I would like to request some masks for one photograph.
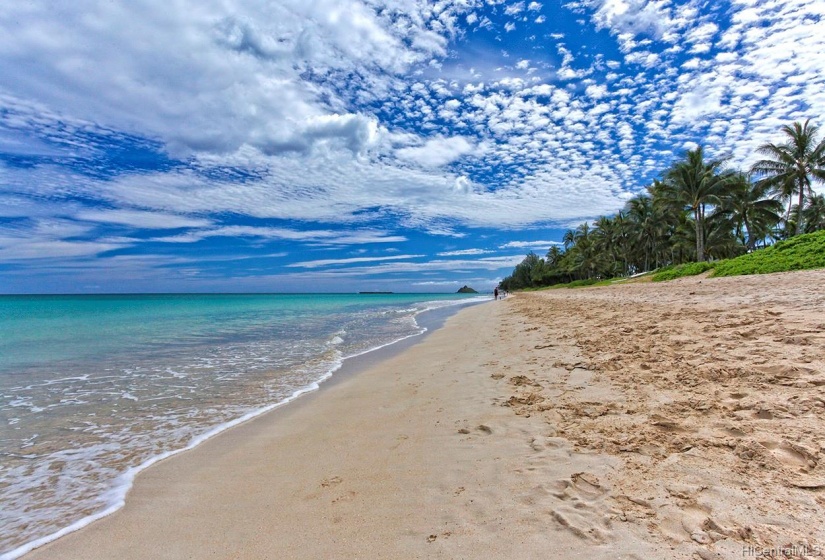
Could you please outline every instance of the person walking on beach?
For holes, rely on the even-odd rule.
[[[494,299],[497,300],[498,300],[499,292],[498,287],[495,287],[494,290]]]

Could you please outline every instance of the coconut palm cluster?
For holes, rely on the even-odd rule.
[[[825,196],[816,193],[813,187],[816,183],[825,183],[825,139],[819,140],[818,128],[809,121],[781,127],[783,142],[760,145],[758,152],[761,158],[747,172],[728,168],[726,159],[709,159],[701,146],[689,151],[640,194],[629,200],[619,213],[584,223],[564,233],[563,246],[553,246],[543,258],[531,252],[500,285],[509,290],[573,282],[585,283],[607,278],[630,276],[667,266],[732,258],[798,235],[825,229]]]

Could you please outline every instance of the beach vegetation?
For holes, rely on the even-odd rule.
[[[763,182],[756,182],[750,181],[747,175],[741,172],[735,174],[728,185],[726,194],[721,200],[721,205],[718,213],[727,217],[730,221],[737,241],[749,251],[753,251],[756,247],[758,241],[768,238],[779,223],[782,204],[779,200],[771,197],[770,186]]]
[[[811,233],[825,229],[825,195],[819,194],[811,197],[805,209],[803,209],[803,220],[805,233]]]
[[[825,230],[793,237],[752,253],[740,257],[715,264],[713,276],[729,276],[772,273],[825,267]]]
[[[790,239],[778,242],[763,249],[731,259],[709,262],[698,262],[666,267],[653,274],[653,281],[666,281],[678,278],[697,275],[712,270],[713,277],[760,274],[819,268],[825,268],[825,229],[818,232],[796,236]]]
[[[698,275],[713,269],[716,263],[704,261],[700,262],[689,263],[668,267],[655,273],[652,279],[654,282],[667,281],[683,277]]]
[[[544,257],[532,252],[500,284],[506,291],[561,285],[571,287],[595,285],[610,279],[622,279],[657,270],[655,281],[700,274],[714,268],[714,275],[747,274],[818,267],[825,250],[817,256],[809,252],[820,246],[805,240],[786,246],[801,235],[825,231],[825,195],[814,193],[813,184],[825,181],[825,140],[818,141],[818,128],[807,121],[780,128],[785,142],[762,145],[758,151],[763,157],[746,172],[728,168],[726,158],[708,158],[702,146],[688,151],[642,192],[629,199],[620,211],[610,216],[602,216],[565,231],[560,244],[552,246]]]
[[[702,146],[695,149],[688,151],[684,159],[675,163],[665,174],[663,195],[669,198],[675,206],[684,208],[689,211],[693,219],[696,260],[702,262],[706,259],[705,248],[707,233],[706,218],[709,206],[721,207],[724,198],[735,175],[729,171],[722,171],[725,162],[722,158],[707,161]]]
[[[780,199],[788,201],[788,210],[785,218],[787,222],[792,212],[792,205],[796,197],[796,214],[795,233],[798,235],[804,232],[804,216],[805,202],[813,197],[812,182],[825,182],[825,139],[817,141],[818,127],[806,120],[804,124],[797,122],[790,126],[785,125],[780,128],[785,137],[785,142],[778,144],[770,143],[759,146],[758,153],[766,157],[752,165],[751,172],[761,177],[760,182],[772,189],[778,194]]]

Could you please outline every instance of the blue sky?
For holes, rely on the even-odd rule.
[[[0,293],[255,291],[454,291],[464,283],[488,291],[531,249],[543,255],[567,227],[616,211],[683,152],[699,144],[743,169],[753,162],[757,145],[780,140],[779,126],[808,118],[825,126],[825,2],[793,0],[672,1],[668,0],[590,0],[541,2],[377,0],[157,0],[6,2],[0,10]]]

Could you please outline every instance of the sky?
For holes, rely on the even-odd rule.
[[[730,166],[745,169],[756,160],[758,145],[781,141],[780,126],[808,119],[825,127],[825,3],[821,0],[565,0],[540,2],[484,0],[186,0],[74,1],[29,0],[0,6],[0,293],[455,291],[464,284],[487,292],[532,250],[543,256],[568,227],[617,211],[687,150],[702,144],[712,157],[728,157]]]

